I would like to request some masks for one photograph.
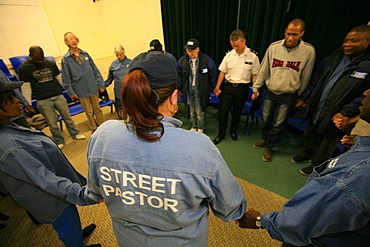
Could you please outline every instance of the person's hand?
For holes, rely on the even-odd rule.
[[[27,114],[32,115],[36,114],[36,112],[32,105],[27,105],[24,110]]]
[[[304,100],[300,99],[298,99],[295,105],[295,108],[302,108],[306,106],[307,106],[307,104]]]
[[[215,87],[213,91],[216,96],[219,96],[220,95],[222,91],[217,87]]]
[[[75,94],[71,96],[70,97],[72,101],[78,100],[78,98],[79,98],[77,94]]]
[[[252,100],[256,100],[259,96],[259,92],[253,92],[252,95]]]
[[[335,114],[332,118],[333,123],[334,123],[337,128],[343,131],[349,127],[349,117],[345,117],[340,113]]]
[[[350,124],[349,120],[350,118],[348,117],[344,117],[341,121],[341,123],[339,127],[338,128],[343,131],[347,129],[348,127],[349,129]]]
[[[107,90],[104,88],[99,88],[99,92],[101,93]]]
[[[260,228],[256,225],[256,220],[260,213],[252,208],[248,208],[246,211],[246,212],[238,221],[240,229],[241,228],[258,229]]]
[[[349,147],[353,145],[356,137],[356,135],[344,135],[342,139],[340,140],[342,144],[346,146],[347,147]]]
[[[345,117],[340,113],[335,114],[332,118],[332,120],[333,122],[339,120],[337,119],[342,119]]]

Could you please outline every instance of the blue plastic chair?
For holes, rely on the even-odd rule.
[[[308,125],[308,121],[303,119],[304,118],[292,117],[288,119],[287,124],[287,125],[292,127],[302,132],[303,132],[307,129]]]
[[[178,102],[183,102],[183,92],[179,92],[178,95]]]
[[[19,75],[18,68],[21,64],[29,59],[29,56],[17,56],[9,58],[9,60],[11,63],[15,72]]]
[[[113,112],[113,105],[115,108],[115,104],[114,100],[110,99],[109,100],[103,101],[102,100],[99,104],[101,108],[106,106],[110,106],[110,110],[112,114]]]
[[[248,130],[248,135],[250,135],[255,122],[256,122],[256,125],[258,125],[258,119],[263,119],[263,108],[264,102],[266,91],[265,89],[262,93],[261,100],[261,107],[257,110],[253,112],[250,116],[251,116],[251,122],[250,126]]]
[[[14,82],[18,81],[18,78],[14,75],[11,74],[8,68],[2,59],[0,59],[0,68],[5,75],[6,76],[12,81]]]
[[[251,116],[252,112],[252,108],[253,102],[252,97],[253,89],[250,85],[249,88],[249,92],[247,100],[244,105],[242,112],[242,115],[246,115],[245,125],[243,130],[243,134],[245,135],[247,131],[249,123],[249,117]]]
[[[55,63],[56,63],[56,61],[54,57],[52,56],[45,56],[44,59],[51,61]]]
[[[210,93],[210,102],[208,103],[213,104],[219,104],[219,97],[215,96],[215,95],[212,90]]]
[[[286,124],[279,139],[279,143],[283,137],[284,136],[288,126],[292,127],[300,132],[304,132],[307,129],[308,125],[308,121],[304,119],[301,117],[295,117],[293,116],[288,119]]]
[[[84,110],[79,100],[76,100],[72,101],[72,100],[69,96],[66,91],[63,91],[62,93],[65,98],[66,98],[71,116],[73,116],[81,113],[85,111]],[[114,100],[108,99],[110,100],[102,101],[99,103],[100,107],[110,106],[111,108],[111,113],[113,113],[113,105],[115,108],[115,104]],[[58,120],[60,123],[60,129],[63,130],[63,125],[61,120],[63,120],[61,116],[58,116]]]

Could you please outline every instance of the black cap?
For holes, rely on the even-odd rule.
[[[184,47],[186,49],[194,50],[195,49],[199,47],[199,41],[196,39],[192,38],[188,40]]]
[[[146,75],[150,85],[151,89],[163,88],[177,83],[178,79],[176,69],[172,62],[166,55],[161,52],[154,51],[152,52],[145,52],[140,54],[131,61],[128,67],[130,72],[137,69],[140,69],[144,71]]]
[[[24,83],[20,81],[16,82],[10,82],[3,73],[1,76],[0,74],[0,92],[4,92],[13,90],[14,89],[18,88]]]
[[[161,51],[162,53],[162,45],[158,39],[155,39],[151,41],[150,44],[150,50],[148,51]]]

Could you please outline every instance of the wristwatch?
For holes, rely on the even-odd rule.
[[[261,220],[260,216],[257,216],[255,223],[255,225],[259,228],[261,228],[262,227]]]

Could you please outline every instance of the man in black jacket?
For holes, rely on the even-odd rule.
[[[204,128],[204,114],[207,106],[208,106],[210,98],[210,88],[215,85],[217,77],[217,68],[215,63],[211,58],[200,51],[198,40],[192,38],[187,41],[184,47],[186,51],[185,55],[180,58],[178,62],[178,68],[179,78],[181,79],[183,90],[183,94],[185,106],[189,106],[191,121],[192,119],[192,127],[189,131],[194,131],[203,132]]]
[[[363,97],[363,92],[370,88],[370,71],[361,62],[370,60],[370,26],[362,25],[352,28],[346,36],[341,49],[336,50],[330,57],[323,74],[316,86],[309,86],[301,95],[295,107],[305,106],[307,100],[307,107],[306,118],[310,118],[310,123],[304,134],[304,147],[301,155],[292,158],[293,163],[311,162],[310,166],[300,170],[300,173],[307,176],[312,172],[313,168],[331,157],[338,143],[344,134],[343,131],[335,126],[334,121],[346,117],[353,117],[359,114],[358,108]]]

